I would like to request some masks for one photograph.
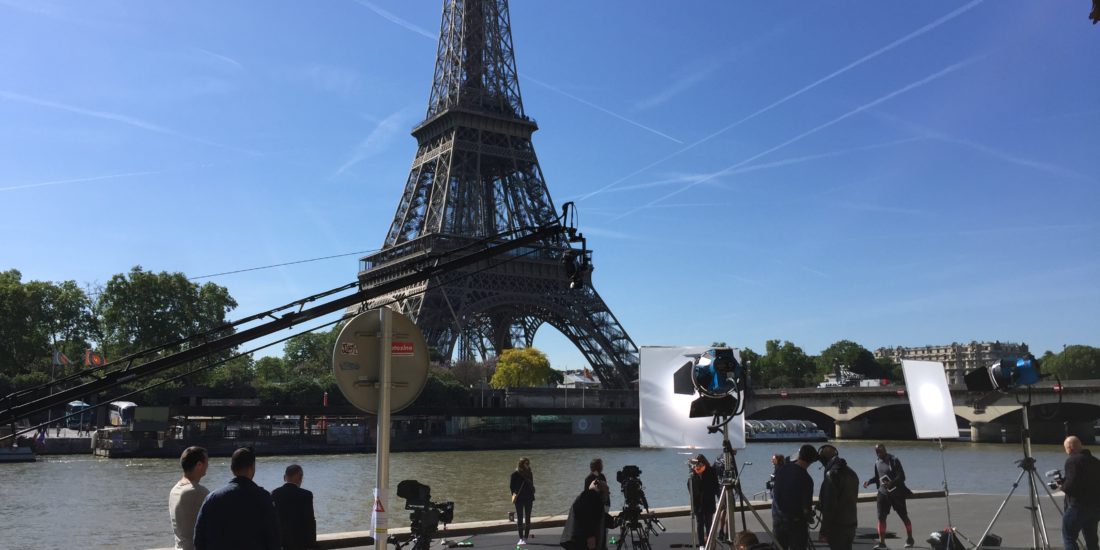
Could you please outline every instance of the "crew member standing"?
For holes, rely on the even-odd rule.
[[[806,550],[809,543],[808,525],[812,516],[813,481],[807,471],[809,466],[818,459],[818,453],[812,445],[801,445],[796,461],[785,463],[775,474],[772,505],[773,531],[776,540],[782,548],[789,550]]]
[[[303,468],[297,464],[292,464],[286,468],[284,476],[285,485],[271,491],[278,517],[283,550],[306,550],[316,547],[316,525],[312,492],[301,488],[304,476]]]
[[[835,446],[826,444],[819,448],[819,460],[826,467],[819,494],[819,506],[822,516],[819,535],[826,540],[831,550],[852,550],[857,524],[857,504],[859,485],[858,476],[839,455]]]
[[[169,512],[174,535],[176,549],[187,550],[194,550],[194,529],[199,509],[210,490],[198,483],[206,474],[208,467],[208,453],[203,447],[193,446],[184,450],[179,460],[184,474],[172,489],[169,496]]]
[[[519,461],[516,470],[510,475],[510,490],[512,494],[512,501],[515,505],[517,526],[519,537],[518,545],[527,545],[526,539],[530,537],[530,525],[533,502],[535,498],[535,489],[532,471],[529,458],[523,456]]]
[[[1078,550],[1077,538],[1079,533],[1083,533],[1087,550],[1098,550],[1098,523],[1100,523],[1100,460],[1093,456],[1089,450],[1083,448],[1082,443],[1077,436],[1068,436],[1064,442],[1064,449],[1068,456],[1064,466],[1065,476],[1062,489],[1065,494],[1065,510],[1062,529],[1064,546],[1067,550]]]
[[[586,488],[575,499],[570,508],[560,541],[560,545],[567,550],[603,550],[607,549],[606,540],[607,515],[603,509],[603,499],[602,494],[608,491],[606,484],[601,482],[597,479],[593,479]]]
[[[239,448],[233,454],[231,460],[231,470],[235,477],[224,487],[209,493],[200,509],[196,523],[194,541],[196,550],[236,550],[245,548],[259,550],[277,550],[280,546],[278,519],[270,493],[252,481],[256,470],[254,453],[249,448]]]
[[[887,452],[884,444],[878,444],[875,448],[877,459],[874,468],[874,475],[862,484],[865,489],[873,482],[877,487],[877,532],[880,542],[873,548],[880,549],[886,549],[885,539],[886,525],[886,519],[891,509],[895,510],[903,522],[907,533],[905,548],[911,548],[914,544],[911,521],[907,513],[906,499],[912,494],[905,484],[905,473],[899,460]]]
[[[605,476],[603,473],[603,463],[601,458],[594,458],[590,463],[590,474],[585,478],[583,486],[585,490],[590,487],[593,480],[597,480],[601,482],[600,486],[603,494],[605,512],[609,512],[610,508],[610,490]]]
[[[689,479],[689,489],[692,502],[692,509],[695,516],[697,541],[699,546],[704,546],[716,511],[716,505],[720,490],[718,476],[703,454],[697,454],[689,463],[693,471]]]

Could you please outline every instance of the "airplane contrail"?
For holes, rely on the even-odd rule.
[[[0,192],[49,186],[73,183],[79,183],[120,178],[160,174],[164,171],[144,171],[142,172],[134,172],[111,174],[99,176],[67,179],[4,187],[0,187]]]
[[[658,159],[600,188],[581,196],[578,201],[586,199],[603,192],[632,177],[644,172],[700,145],[801,95],[924,34],[965,13],[983,2],[985,0],[973,0],[968,3],[906,35],[874,51],[774,102],[676,151]]]
[[[985,56],[976,56],[953,64],[922,79],[909,84],[852,110],[829,121],[801,133],[796,136],[701,179],[693,181],[683,187],[651,201],[644,205],[630,210],[611,220],[615,221],[641,210],[652,206],[666,199],[686,191],[695,186],[719,176],[727,174],[759,158],[788,146],[805,138],[851,117],[875,107],[894,98],[945,76],[975,62]]]

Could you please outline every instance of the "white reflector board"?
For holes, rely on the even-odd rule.
[[[639,382],[640,447],[717,449],[721,448],[722,438],[720,433],[709,434],[707,430],[713,418],[689,418],[690,403],[700,396],[674,393],[673,379],[675,372],[687,362],[691,362],[700,354],[706,351],[711,346],[685,346],[665,347],[643,346],[640,351]],[[735,449],[745,449],[744,415],[738,415],[728,423],[731,446]],[[739,351],[734,349],[735,356],[740,363]]]
[[[945,371],[942,363],[930,361],[902,360],[902,367],[916,432],[918,439],[958,438],[959,434],[950,392],[947,385]]]

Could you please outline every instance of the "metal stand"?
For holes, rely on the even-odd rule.
[[[1022,407],[1022,442],[1024,454],[1024,458],[1016,462],[1021,471],[1008,494],[998,508],[993,518],[982,535],[976,548],[980,550],[991,530],[1022,479],[1027,476],[1029,492],[1029,499],[1026,508],[1030,511],[1033,535],[1033,549],[1049,550],[1051,546],[1047,535],[1045,522],[1037,489],[1037,485],[1042,487],[1059,513],[1063,514],[1062,510],[1047,487],[1040,478],[1035,468],[1035,460],[1032,456],[1029,422],[1031,398],[1029,385],[1027,400],[1020,403]]]
[[[709,433],[721,432],[723,437],[723,460],[725,467],[721,481],[722,489],[716,512],[706,540],[705,550],[717,550],[719,542],[719,527],[724,518],[726,523],[727,535],[732,539],[737,532],[735,525],[736,497],[742,502],[742,522],[747,527],[744,515],[746,506],[748,507],[764,531],[774,540],[774,536],[769,526],[754,508],[747,506],[748,500],[742,492],[737,467],[728,434],[728,423],[734,417],[725,417],[715,416],[713,424],[708,429]]]
[[[952,544],[957,536],[971,546],[976,546],[972,540],[967,537],[954,526],[951,512],[949,492],[947,477],[945,456],[944,455],[944,446],[941,438],[938,440],[941,457],[941,464],[943,472],[943,485],[948,525],[947,531],[948,535],[945,546],[948,549],[952,548]]]

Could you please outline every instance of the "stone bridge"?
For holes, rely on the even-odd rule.
[[[1067,434],[1079,435],[1087,444],[1095,442],[1095,424],[1100,415],[1100,381],[1066,381],[1059,387],[1056,382],[1044,380],[1038,384],[1008,393],[990,392],[970,392],[960,386],[951,386],[951,393],[957,422],[961,428],[970,427],[972,442],[1020,441],[1022,418],[1020,401],[1025,400],[1030,389],[1032,406],[1030,424],[1033,442],[1059,443]],[[797,419],[814,421],[827,432],[832,431],[837,439],[912,439],[916,437],[907,391],[902,384],[878,387],[806,388],[752,391],[747,398],[745,414],[746,419]]]

